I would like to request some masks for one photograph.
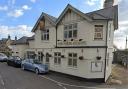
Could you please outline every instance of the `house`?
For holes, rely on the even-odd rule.
[[[18,56],[24,59],[26,56],[25,51],[29,46],[29,42],[27,41],[34,40],[34,36],[30,37],[22,36],[24,37],[19,38],[21,39],[15,40],[12,44],[11,42],[12,48],[12,52],[13,50],[12,55],[13,56]]]
[[[25,49],[21,52],[23,53],[29,58],[37,58],[44,63],[48,64],[50,68],[50,70],[62,73],[89,79],[106,81],[111,73],[111,67],[113,56],[113,44],[114,30],[118,30],[118,6],[113,6],[113,0],[106,0],[105,3],[104,8],[100,10],[95,11],[88,13],[84,13],[79,10],[75,8],[69,4],[67,6],[57,19],[56,18],[52,16],[45,13],[42,13],[32,30],[35,34],[34,36],[34,40],[28,40],[26,45],[25,43],[25,47],[20,47],[21,49]]]
[[[8,38],[2,38],[0,41],[0,53],[4,53],[9,56],[10,55],[12,54],[11,43],[15,40],[11,40],[11,36],[9,35],[8,34]]]

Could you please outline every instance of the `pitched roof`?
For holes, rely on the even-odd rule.
[[[118,5],[116,5],[114,6],[102,9],[95,11],[87,13],[85,14],[87,15],[93,19],[94,20],[114,20],[114,25],[115,29],[118,29]]]
[[[36,23],[32,30],[33,33],[35,31],[38,24],[40,20],[44,17],[46,17],[50,22],[51,20],[52,24],[56,26],[59,22],[63,16],[64,16],[68,9],[70,9],[77,13],[89,21],[100,20],[114,20],[114,29],[118,29],[118,5],[117,5],[110,7],[106,8],[91,12],[87,13],[84,13],[70,5],[69,3],[67,6],[58,18],[56,18],[50,15],[43,12]]]
[[[68,10],[69,9],[70,9],[79,14],[83,17],[89,21],[92,21],[92,19],[87,15],[82,12],[71,5],[69,3],[67,6],[58,18],[56,22],[57,25],[61,19],[65,14]]]
[[[30,37],[29,36],[27,40],[34,40],[35,36],[36,35],[34,35]]]
[[[57,19],[57,18],[54,17],[43,12],[42,13],[41,15],[34,26],[32,30],[32,32],[35,32],[37,26],[42,18],[45,17],[54,25],[55,25],[55,23]]]

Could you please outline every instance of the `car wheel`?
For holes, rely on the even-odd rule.
[[[25,70],[24,65],[22,65],[22,69]]]
[[[39,69],[37,68],[36,67],[35,72],[38,76],[39,73]]]

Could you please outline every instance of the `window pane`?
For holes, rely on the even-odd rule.
[[[58,58],[54,57],[54,63],[57,64],[57,59]]]
[[[73,57],[77,57],[77,53],[75,53],[74,52]]]
[[[46,40],[47,36],[48,35],[44,34],[44,40]]]
[[[72,57],[72,53],[69,53],[69,57]]]
[[[59,56],[58,60],[58,64],[61,64],[61,58]]]
[[[58,56],[61,56],[61,53],[58,53]]]
[[[64,31],[64,38],[68,38],[68,31]]]
[[[67,30],[69,28],[66,26],[64,26],[64,30]]]
[[[73,30],[73,37],[77,37],[77,30]]]
[[[47,40],[49,40],[49,34],[47,34]]]
[[[101,33],[97,33],[97,38],[101,38]]]
[[[77,28],[77,24],[73,24],[73,28]]]
[[[49,62],[49,57],[46,57],[46,62]]]
[[[57,56],[57,53],[55,51],[54,56]]]
[[[77,66],[77,59],[73,59],[73,66]]]
[[[69,29],[72,29],[72,25],[69,25]]]
[[[70,57],[68,60],[68,65],[71,66],[72,66],[72,59]]]
[[[69,31],[69,38],[73,37],[72,36],[72,31]]]

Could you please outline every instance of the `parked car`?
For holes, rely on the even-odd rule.
[[[0,62],[6,62],[8,58],[5,54],[1,53],[0,54]]]
[[[48,73],[49,70],[48,65],[44,64],[42,64],[39,60],[31,59],[27,59],[23,61],[22,62],[21,66],[24,71],[25,69],[28,70],[33,71],[37,74],[44,73]]]
[[[9,66],[20,67],[21,67],[21,65],[22,59],[20,57],[16,56],[10,56],[7,61],[7,63]]]

